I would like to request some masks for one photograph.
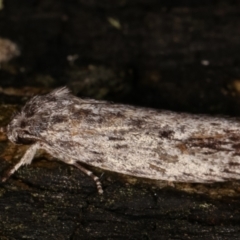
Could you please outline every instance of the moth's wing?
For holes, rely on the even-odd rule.
[[[238,121],[232,120],[224,120],[216,118],[212,118],[152,110],[150,109],[138,108],[122,105],[114,105],[98,102],[94,102],[90,104],[76,105],[68,114],[64,121],[55,124],[48,130],[54,138],[46,137],[47,141],[55,147],[60,154],[70,159],[81,162],[104,169],[129,175],[147,178],[171,181],[190,182],[201,182],[222,181],[228,178],[240,178],[239,162],[239,156],[233,154],[236,150],[236,137],[239,144],[240,125]]]

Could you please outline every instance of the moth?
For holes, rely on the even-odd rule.
[[[10,141],[16,144],[28,144],[29,148],[21,159],[19,163],[14,166],[3,179],[3,182],[20,167],[31,163],[37,150],[42,149],[54,157],[68,164],[73,165],[95,180],[99,194],[103,193],[102,186],[98,177],[81,165],[82,163],[103,169],[136,177],[177,182],[192,182],[207,183],[219,181],[229,181],[233,179],[240,179],[240,121],[236,118],[224,118],[190,114],[144,108],[89,99],[80,99],[71,94],[67,88],[63,87],[41,96],[36,96],[29,100],[19,113],[14,116],[6,128],[2,128],[6,133]]]

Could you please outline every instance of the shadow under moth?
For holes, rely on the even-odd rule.
[[[68,164],[73,165],[95,180],[99,194],[104,193],[98,177],[83,167],[81,163],[107,170],[137,177],[178,182],[188,182],[209,183],[219,181],[229,181],[233,179],[240,179],[240,121],[236,118],[223,118],[189,114],[143,108],[89,99],[80,99],[71,94],[66,87],[55,90],[46,95],[36,96],[29,100],[19,113],[14,116],[6,128],[1,128],[1,131],[6,132],[9,140],[16,144],[29,144],[30,146],[18,164],[11,169],[3,180],[4,181],[23,165],[31,164],[37,150],[42,149],[54,157]]]

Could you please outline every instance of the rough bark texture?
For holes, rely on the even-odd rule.
[[[75,93],[91,97],[188,112],[239,115],[240,84],[239,55],[240,3],[236,1],[160,1],[156,0],[126,1],[91,1],[77,0],[70,1],[6,0],[0,14],[0,37],[8,38],[17,43],[21,51],[21,56],[12,62],[0,66],[1,89],[0,101],[6,104],[23,103],[27,100],[17,90],[29,85],[28,91],[38,88],[39,92],[61,85],[68,85]],[[6,183],[0,185],[0,239],[236,239],[240,239],[239,198],[240,187],[238,182],[207,185],[194,184],[190,185],[178,184],[160,189],[156,183],[145,183],[116,176],[106,172],[102,177],[103,186],[105,191],[103,196],[98,195],[93,181],[76,169],[61,163],[44,161],[41,156],[33,165],[21,169]],[[1,174],[20,159],[25,149],[14,147],[1,136],[1,149],[0,170]],[[6,124],[13,109],[12,105],[2,105],[1,110],[1,126]],[[92,168],[99,177],[101,172]]]

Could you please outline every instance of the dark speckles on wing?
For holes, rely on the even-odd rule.
[[[217,123],[213,122],[211,123],[210,124],[210,125],[215,126],[220,126],[220,123]]]
[[[85,109],[79,108],[78,110],[76,107],[72,113],[73,118],[79,119],[80,118],[85,118],[89,116],[89,115],[93,115],[93,113],[91,109]]]
[[[234,142],[240,142],[240,136],[236,135],[232,135],[234,136],[229,136],[229,138],[228,139]]]
[[[235,156],[240,156],[240,152],[233,152],[232,154],[233,158]]]
[[[81,147],[82,146],[81,143],[71,142],[73,141],[69,141],[63,140],[65,141],[61,140],[57,140],[56,143],[57,143],[56,145],[61,148],[67,149],[67,151],[72,152],[72,149],[76,148],[76,146],[77,144],[77,147]]]
[[[119,112],[106,112],[106,111],[103,113],[106,118],[109,119],[123,119],[124,117],[124,116],[121,112],[117,111]]]
[[[103,155],[103,153],[102,152],[94,151],[89,151],[95,155]]]
[[[162,130],[160,131],[159,132],[159,137],[161,138],[172,139],[170,138],[174,135],[174,131],[170,130]]]
[[[64,123],[64,122],[67,123],[69,119],[70,118],[66,115],[63,115],[60,114],[52,116],[51,121],[53,124]]]
[[[167,170],[163,168],[154,164],[149,163],[149,168],[150,168],[157,171],[162,173],[163,175],[166,171]]]
[[[109,126],[111,127],[115,126],[117,127],[121,125],[123,125],[122,124],[124,117],[123,117],[121,112],[115,112],[117,113],[107,111],[101,108],[99,111],[99,116],[100,116],[97,123],[100,124],[105,124],[105,126]]]
[[[108,141],[125,141],[125,138],[121,137],[117,137],[111,136],[107,138],[110,140]]]
[[[117,144],[113,146],[115,149],[127,149],[128,147],[128,145],[126,144]]]
[[[222,171],[226,173],[237,174],[237,171],[232,171],[227,168],[226,168]]]
[[[236,151],[240,151],[240,143],[236,143],[238,144],[233,144],[232,146]]]
[[[223,140],[211,137],[212,138],[208,137],[210,138],[190,138],[185,141],[185,144],[188,146],[193,147],[206,148],[214,150],[223,151],[229,151],[229,149],[224,147],[224,145],[228,145],[230,143]]]
[[[94,113],[92,109],[87,109],[79,108],[79,109],[75,107],[75,108],[72,114],[72,118],[78,120],[85,121],[83,122],[90,124],[88,125],[101,124],[104,120],[99,114],[95,113]]]
[[[134,177],[134,174],[136,176],[140,175],[141,176],[145,176],[146,174],[146,172],[139,170],[132,170],[131,173]]]
[[[129,126],[135,127],[138,128],[143,128],[146,124],[146,122],[142,119],[129,119]]]
[[[240,163],[236,162],[231,162],[230,160],[229,165],[229,166],[234,167],[239,167],[240,165]]]

